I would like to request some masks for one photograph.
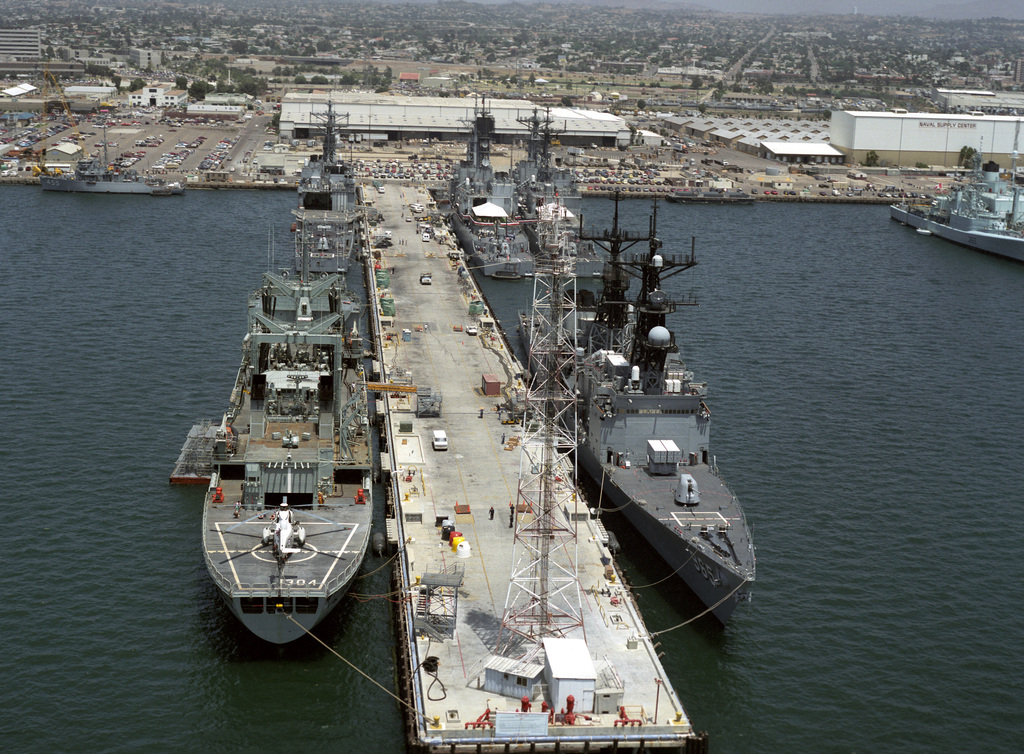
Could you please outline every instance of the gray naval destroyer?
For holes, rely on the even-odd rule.
[[[102,161],[98,152],[91,157],[87,157],[78,161],[72,174],[54,173],[44,173],[39,176],[42,190],[81,193],[100,193],[139,194],[155,196],[180,195],[184,193],[184,185],[176,181],[167,182],[160,178],[140,176],[135,170],[127,169],[114,170],[110,168],[107,146],[106,129],[104,125],[103,150]]]
[[[965,187],[951,191],[928,205],[899,204],[890,206],[890,218],[916,228],[922,233],[933,235],[974,250],[1018,261],[1024,261],[1024,205],[1020,200],[1020,188],[1001,179],[999,165],[992,160],[984,164],[980,152],[973,156],[973,175]],[[1015,163],[1010,176],[1017,174]]]
[[[680,358],[674,334],[667,326],[667,317],[686,302],[675,300],[662,286],[669,278],[697,264],[692,248],[689,255],[664,254],[656,234],[656,210],[646,237],[619,231],[617,203],[612,230],[590,237],[610,254],[603,276],[603,289],[592,302],[580,301],[581,320],[576,369],[579,400],[580,443],[577,453],[578,463],[614,509],[619,509],[679,578],[683,580],[721,623],[726,623],[737,604],[749,600],[749,590],[755,578],[755,555],[751,535],[741,506],[720,475],[708,444],[711,416],[707,403],[707,383],[697,382]],[[629,296],[630,280],[641,282],[635,296]],[[647,241],[646,251],[630,251],[633,246]]]
[[[550,109],[542,115],[535,109],[532,116],[518,121],[531,129],[527,142],[527,154],[513,169],[523,226],[534,258],[541,258],[545,251],[541,249],[545,226],[582,217],[582,197],[573,171],[564,165],[556,165],[551,147],[555,134]],[[572,264],[572,271],[578,277],[600,277],[603,263],[591,242],[579,239],[571,222],[565,222],[571,238],[565,239],[564,250]]]
[[[337,274],[313,275],[305,264],[298,274],[265,272],[262,285],[248,301],[248,329],[242,343],[242,358],[228,408],[216,430],[212,461],[212,473],[203,508],[203,550],[208,571],[231,611],[256,635],[272,643],[288,643],[312,628],[338,605],[365,557],[372,519],[370,436],[362,368],[363,344],[357,324],[364,305],[345,289],[345,278]]]
[[[332,104],[328,102],[326,114],[322,115],[324,136],[322,153],[311,158],[301,170],[298,185],[298,208],[293,211],[295,222],[292,229],[294,233],[293,271],[298,272],[305,259],[312,276],[347,272],[352,260],[358,258],[361,252],[359,231],[362,209],[359,204],[355,173],[350,162],[342,159],[337,152],[337,117],[333,110]]]
[[[496,173],[491,163],[490,148],[495,132],[495,120],[484,104],[475,114],[468,143],[466,156],[455,169],[449,185],[450,219],[454,232],[476,272],[489,277],[515,279],[533,275],[534,266],[529,244],[518,209],[515,181],[506,173]]]

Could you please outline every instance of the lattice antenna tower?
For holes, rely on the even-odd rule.
[[[546,637],[564,637],[583,627],[579,582],[576,569],[578,496],[574,482],[576,476],[571,453],[576,447],[575,397],[572,382],[575,347],[575,315],[576,285],[568,252],[568,234],[558,222],[546,225],[541,234],[541,253],[536,257],[528,362],[531,375],[525,399],[524,438],[521,448],[519,485],[517,496],[513,564],[496,653],[508,657],[534,657],[540,649],[541,640]]]

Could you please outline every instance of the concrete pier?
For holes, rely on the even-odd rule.
[[[382,397],[377,411],[387,449],[382,465],[389,496],[387,527],[390,552],[396,552],[395,578],[401,695],[406,701],[408,744],[412,751],[573,751],[624,750],[707,751],[707,735],[695,733],[650,640],[638,610],[619,578],[600,522],[590,518],[584,501],[576,496],[575,510],[564,512],[577,528],[577,563],[583,625],[569,639],[584,639],[592,679],[570,715],[557,689],[571,688],[552,666],[564,659],[553,643],[537,657],[495,656],[513,565],[514,523],[531,512],[517,505],[523,428],[500,409],[509,394],[523,391],[520,365],[515,361],[468,274],[459,272],[462,257],[443,225],[425,234],[417,221],[406,222],[412,203],[432,204],[425,189],[389,184],[375,205],[387,220],[369,233],[391,232],[391,247],[376,250],[368,275],[379,373],[373,376]],[[572,485],[570,468],[560,475],[559,485]],[[444,432],[447,449],[434,442],[435,432]]]

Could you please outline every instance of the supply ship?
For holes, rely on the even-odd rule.
[[[972,178],[967,185],[938,198],[929,205],[897,204],[890,207],[890,218],[916,228],[921,232],[936,236],[968,248],[1017,261],[1024,261],[1024,211],[1017,186],[1001,179],[999,165],[992,160],[984,164],[980,153],[975,153]],[[1014,165],[1011,176],[1017,172]]]
[[[489,277],[516,279],[534,274],[529,244],[518,209],[515,182],[507,173],[496,173],[491,165],[490,148],[495,131],[495,120],[484,104],[475,114],[465,157],[455,169],[449,185],[450,213],[452,227],[472,266],[477,272]]]
[[[667,326],[667,318],[681,305],[694,303],[675,299],[663,286],[668,279],[698,264],[695,255],[664,254],[656,234],[656,210],[646,237],[619,230],[617,203],[612,230],[590,238],[610,254],[603,276],[603,289],[589,306],[585,296],[578,307],[581,323],[575,369],[579,396],[580,441],[577,462],[613,509],[620,510],[678,577],[682,579],[721,623],[726,623],[736,606],[747,600],[755,575],[755,554],[750,532],[739,502],[719,474],[709,443],[711,416],[706,383],[696,381],[679,356],[674,333]],[[640,280],[639,291],[629,296],[630,280]],[[644,241],[649,246],[645,252],[629,250]]]
[[[311,274],[306,254],[299,274],[264,272],[263,285],[249,297],[247,333],[242,342],[242,358],[228,408],[214,432],[211,478],[203,507],[203,552],[208,571],[232,612],[256,635],[272,643],[288,643],[312,628],[340,602],[366,553],[372,518],[370,438],[362,367],[363,341],[358,328],[363,304],[347,291],[342,274]]]

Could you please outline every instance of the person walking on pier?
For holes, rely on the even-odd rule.
[[[495,511],[493,505],[492,505],[489,510],[489,520],[493,520],[494,518]]]
[[[509,504],[509,528],[513,528],[514,516],[514,506],[511,501]]]

